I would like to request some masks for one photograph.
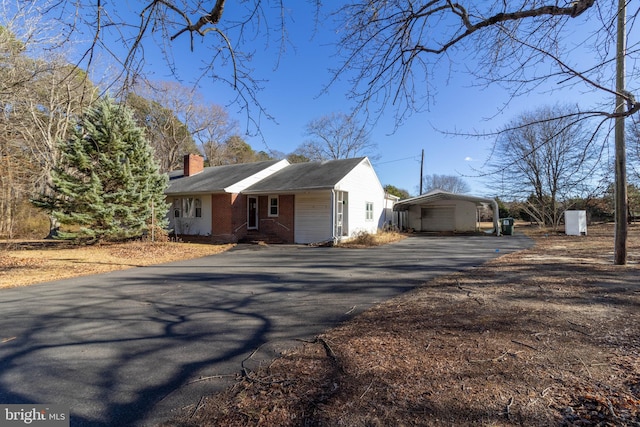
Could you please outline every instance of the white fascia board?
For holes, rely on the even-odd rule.
[[[224,191],[228,193],[240,193],[249,187],[255,184],[265,178],[282,169],[286,167],[290,164],[286,159],[284,159],[267,168],[230,186],[225,188]]]

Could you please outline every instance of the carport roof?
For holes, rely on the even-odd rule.
[[[488,203],[491,204],[495,201],[489,198],[485,198],[462,194],[458,194],[436,189],[419,196],[399,201],[394,204],[393,211],[403,211],[408,210],[410,206],[427,204],[435,201],[448,200],[461,200],[476,203],[476,205],[480,205]]]

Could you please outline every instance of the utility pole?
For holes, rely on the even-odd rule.
[[[615,122],[615,232],[614,255],[614,265],[625,265],[627,261],[627,234],[628,230],[627,217],[628,200],[627,191],[626,164],[625,129],[624,115],[625,111],[625,67],[626,45],[626,0],[618,0],[618,7],[616,61],[616,102],[615,111],[616,115]]]
[[[420,172],[420,182],[419,186],[420,190],[419,195],[422,195],[423,193],[423,175],[424,155],[424,149],[422,149],[421,161]]]

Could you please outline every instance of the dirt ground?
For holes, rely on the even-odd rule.
[[[613,266],[613,226],[590,226],[588,236],[566,236],[561,234],[533,232],[536,242],[535,248],[499,258],[474,270],[433,280],[413,291],[374,308],[316,338],[282,354],[279,359],[255,372],[245,370],[233,387],[215,396],[205,396],[196,404],[180,409],[179,416],[165,426],[440,426],[457,425],[510,426],[515,425],[538,426],[562,425],[581,426],[640,426],[640,226],[631,226],[628,266]]]
[[[613,266],[613,229],[611,225],[590,226],[588,236],[573,236],[524,230],[516,225],[516,232],[528,231],[536,240],[535,248],[499,258],[474,270],[433,280],[413,291],[378,306],[308,342],[284,352],[280,358],[257,371],[245,370],[233,387],[218,395],[202,397],[198,403],[176,410],[177,418],[166,422],[166,426],[440,426],[457,425],[510,426],[515,425],[538,426],[560,425],[583,426],[640,426],[640,225],[630,227],[628,266]],[[207,255],[224,250],[229,246],[176,243],[105,245],[74,248],[60,242],[13,242],[0,243],[0,287],[21,286],[36,282]]]

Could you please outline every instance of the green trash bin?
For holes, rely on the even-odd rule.
[[[513,235],[514,223],[514,219],[512,218],[505,218],[501,219],[501,231],[503,235]]]

